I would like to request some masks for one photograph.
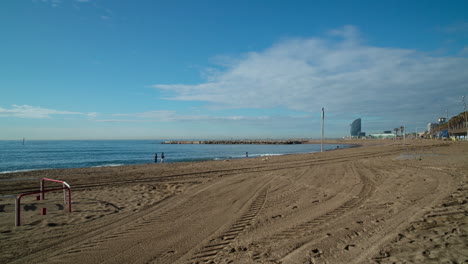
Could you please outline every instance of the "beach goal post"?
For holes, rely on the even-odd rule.
[[[64,202],[66,205],[68,199],[68,208],[69,213],[73,212],[72,211],[71,202],[71,186],[67,183],[64,181],[57,180],[45,178],[42,178],[40,184],[40,190],[27,193],[19,194],[21,195],[16,196],[15,207],[15,225],[20,227],[21,223],[21,198],[25,196],[31,195],[35,195],[40,194],[41,200],[45,200],[45,193],[55,191],[63,190],[64,194]],[[62,187],[60,188],[45,189],[45,183],[46,181],[57,182],[62,184]]]
[[[69,212],[71,212],[71,186],[67,183],[64,181],[46,178],[42,178],[40,183],[41,199],[41,200],[45,200],[45,182],[47,181],[61,183],[63,187],[64,203],[65,205],[67,202],[66,192],[68,189],[68,193],[69,199],[68,197],[69,203]]]

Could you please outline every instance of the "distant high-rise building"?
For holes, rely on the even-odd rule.
[[[351,125],[350,134],[351,132],[351,137],[360,137],[361,135],[361,118],[357,118],[359,119],[354,120]]]

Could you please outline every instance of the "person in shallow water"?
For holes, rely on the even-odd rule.
[[[248,158],[248,152],[246,152],[246,158]]]
[[[157,163],[158,156],[156,152],[154,158],[154,163]]]
[[[162,153],[161,158],[161,163],[164,163],[165,156],[163,151]]]

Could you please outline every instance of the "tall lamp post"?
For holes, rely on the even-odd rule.
[[[322,129],[321,133],[322,131],[321,136],[321,152],[323,152],[323,148],[324,132],[324,109],[322,106]]]
[[[447,131],[449,142],[451,138],[450,135],[450,127],[448,115],[448,108],[446,111],[446,117],[447,127]]]
[[[462,98],[464,106],[464,110],[465,122],[466,131],[465,140],[468,140],[468,122],[466,110],[466,105],[465,96],[462,97]]]

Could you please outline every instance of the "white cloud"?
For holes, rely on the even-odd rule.
[[[269,117],[262,116],[258,117],[232,116],[193,115],[180,114],[175,111],[160,110],[135,113],[127,113],[113,114],[109,115],[107,119],[97,119],[98,116],[102,116],[102,114],[91,112],[86,113],[80,112],[64,111],[26,105],[14,105],[9,109],[0,107],[0,117],[30,118],[34,119],[51,118],[55,115],[72,115],[85,116],[92,120],[99,122],[109,122],[120,123],[137,122],[135,123],[162,121],[162,122],[183,121],[246,121],[267,120],[271,118]]]
[[[44,108],[26,105],[12,105],[13,108],[7,109],[0,107],[0,117],[7,117],[30,118],[34,118],[38,119],[43,118],[49,118],[53,115],[85,115],[79,112],[63,111]],[[90,117],[96,113],[89,113]]]
[[[284,108],[308,112],[317,112],[322,106],[334,113],[343,113],[360,115],[364,114],[403,120],[409,116],[420,117],[430,111],[436,111],[440,108],[451,107],[452,101],[466,92],[468,59],[461,57],[434,57],[414,50],[371,46],[363,43],[356,28],[350,25],[330,32],[325,37],[291,39],[280,42],[265,50],[244,54],[238,58],[225,59],[221,69],[205,71],[206,82],[194,85],[180,84],[155,84],[154,88],[168,91],[173,95],[167,98],[172,100],[208,102],[211,107],[226,108]]]
[[[91,113],[87,113],[87,116],[92,119],[96,118],[98,115],[98,113],[94,112],[89,112]]]
[[[468,56],[468,46],[466,46],[460,51],[460,55],[464,56]]]
[[[445,33],[452,34],[459,33],[463,34],[468,33],[468,22],[460,22],[447,26],[443,27],[439,27],[439,30]]]
[[[127,114],[113,114],[112,117],[124,117],[127,119],[110,119],[96,120],[102,122],[149,122],[160,121],[164,122],[181,121],[246,121],[267,120],[271,118],[264,116],[257,117],[235,116],[224,116],[202,115],[186,115],[177,113],[176,111],[159,110],[157,111],[150,111],[137,113]]]
[[[62,0],[33,0],[33,2],[37,2],[39,1],[44,3],[49,4],[53,7],[58,7],[62,2]]]
[[[136,123],[141,122],[143,121],[132,119],[98,119],[100,120],[95,120],[96,122],[107,123]]]

